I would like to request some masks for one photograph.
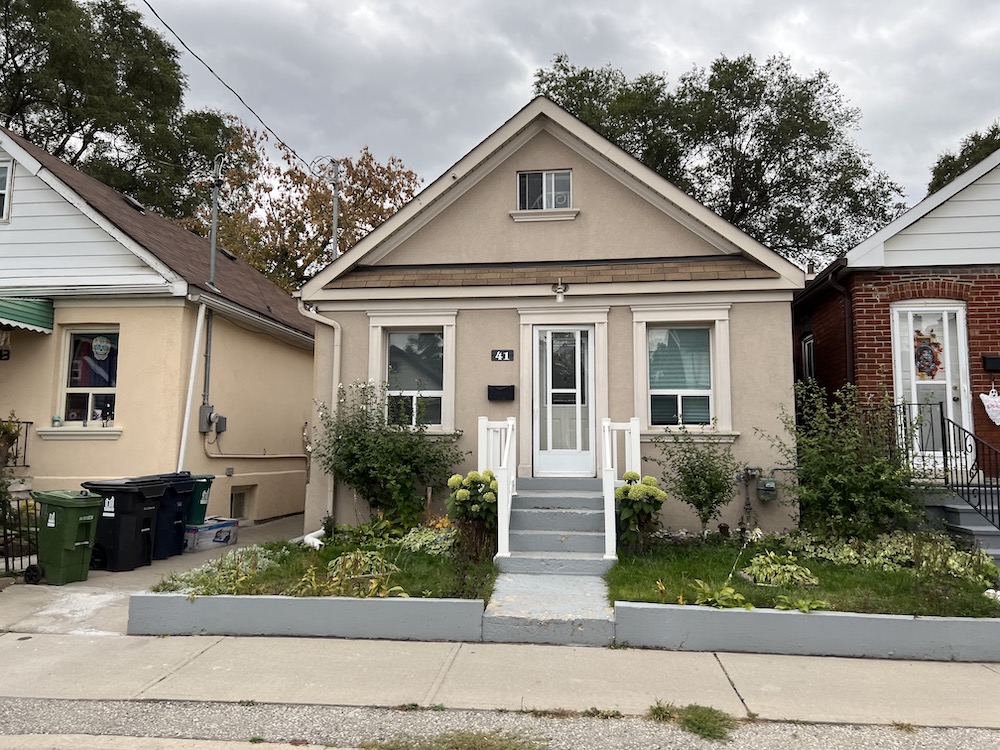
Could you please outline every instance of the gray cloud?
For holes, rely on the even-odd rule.
[[[955,149],[963,136],[1000,118],[1000,3],[920,0],[843,0],[823,4],[791,1],[711,0],[700,3],[578,0],[544,4],[522,0],[355,0],[150,0],[164,18],[302,157],[356,154],[367,144],[380,160],[396,154],[429,183],[530,100],[533,71],[548,64],[556,52],[566,52],[576,65],[600,66],[609,62],[632,76],[651,71],[665,73],[672,80],[693,66],[706,67],[720,54],[787,55],[800,74],[824,69],[863,118],[855,137],[879,167],[904,187],[911,205],[923,197],[931,166],[941,152]],[[254,126],[252,116],[186,53],[181,62],[189,77],[188,107],[210,106],[235,113]],[[162,28],[141,3],[136,4],[153,26]]]

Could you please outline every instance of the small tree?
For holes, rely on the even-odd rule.
[[[693,508],[701,523],[702,536],[706,536],[708,523],[719,516],[723,507],[731,501],[739,468],[729,445],[724,445],[710,435],[700,442],[682,426],[676,431],[668,433],[667,437],[655,437],[654,442],[662,453],[662,458],[652,459],[663,468],[663,480],[668,491]]]
[[[360,381],[338,389],[338,403],[336,413],[321,409],[322,432],[313,450],[314,459],[329,473],[352,488],[367,503],[372,514],[381,511],[391,523],[409,528],[415,525],[423,506],[423,489],[444,487],[454,465],[462,461],[465,454],[457,447],[461,432],[429,436],[425,423],[414,427],[387,422],[387,389],[385,384]]]

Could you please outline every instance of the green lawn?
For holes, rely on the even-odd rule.
[[[872,566],[841,564],[797,555],[799,564],[809,568],[820,580],[816,586],[757,586],[734,574],[729,584],[756,607],[773,608],[782,594],[794,601],[799,599],[826,600],[830,610],[856,612],[937,616],[1000,617],[1000,603],[984,597],[985,585],[966,581],[944,574],[919,575],[912,569],[885,571]],[[663,544],[644,554],[620,554],[618,563],[606,574],[610,600],[670,603],[694,603],[691,585],[698,578],[714,586],[722,586],[730,575],[742,544],[735,540],[704,542],[697,540]],[[766,549],[784,551],[779,542],[766,540],[749,546],[742,554],[737,569],[746,566],[754,555]],[[662,593],[656,582],[664,584]]]

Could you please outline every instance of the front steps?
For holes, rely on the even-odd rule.
[[[942,522],[948,530],[954,534],[970,538],[976,543],[1000,565],[1000,529],[993,526],[974,508],[953,490],[945,487],[928,487],[920,490],[930,519]]]
[[[510,556],[496,559],[502,572],[517,574],[602,576],[615,562],[604,558],[605,548],[603,498],[599,480],[518,480],[518,494],[513,498],[510,527]]]
[[[607,599],[607,587],[602,577],[615,561],[604,558],[605,545],[603,499],[600,481],[591,479],[520,479],[512,505],[510,531],[510,556],[496,559],[501,572],[483,618],[483,640],[490,642],[527,643],[591,646],[608,646],[614,642],[614,611]]]

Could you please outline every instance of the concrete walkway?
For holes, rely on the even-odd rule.
[[[658,700],[684,705],[694,703],[712,706],[739,717],[798,722],[1000,728],[1000,711],[991,696],[1000,695],[1000,664],[893,661],[493,643],[444,643],[288,638],[126,636],[127,598],[131,591],[144,590],[167,572],[203,562],[206,552],[166,560],[131,573],[93,574],[88,581],[57,587],[14,585],[0,592],[0,700],[180,701],[372,707],[418,706],[510,711],[602,708],[640,716]],[[110,750],[131,746],[114,738],[65,741],[63,745],[45,744],[45,739],[7,737],[0,710],[0,748]],[[301,531],[301,520],[293,519],[241,531],[241,542],[292,536]],[[194,745],[175,740],[173,744],[142,743],[143,748],[244,748],[244,744]]]

